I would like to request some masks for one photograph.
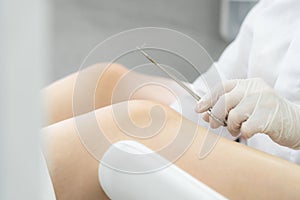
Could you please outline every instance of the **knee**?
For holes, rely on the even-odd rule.
[[[117,63],[112,63],[108,64],[107,72],[108,71],[109,73],[116,74],[123,74],[128,72],[129,71],[128,68],[121,64]]]
[[[177,124],[177,122],[180,122],[182,116],[178,113],[169,107],[163,104],[157,102],[146,100],[133,100],[129,101],[125,101],[120,103],[114,104],[104,109],[100,109],[96,111],[97,118],[101,124],[109,124],[109,122],[113,122],[116,126],[125,126],[125,128],[130,128],[134,127],[143,128],[157,126],[164,127],[169,124]]]
[[[128,72],[128,68],[127,68],[121,64],[117,63],[97,63],[93,65],[90,68],[98,71],[101,72],[103,77],[106,76],[110,78],[115,77],[119,77]]]
[[[129,70],[124,66],[120,64],[116,63],[99,63],[90,67],[90,72],[91,76],[88,76],[91,78],[92,76],[96,76],[95,79],[96,83],[95,84],[95,107],[98,108],[111,104],[113,92],[114,87],[115,87],[118,82]]]
[[[128,69],[124,66],[120,64],[116,63],[97,63],[90,66],[85,69],[78,72],[78,75],[80,72],[80,76],[85,78],[85,77],[89,80],[94,79],[98,81],[104,80],[107,81],[107,80],[112,81],[119,79],[121,76],[128,72]]]

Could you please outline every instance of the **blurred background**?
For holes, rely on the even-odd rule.
[[[173,29],[181,32],[193,38],[204,47],[212,58],[216,60],[229,42],[233,39],[237,32],[240,24],[249,10],[256,2],[252,0],[248,1],[244,0],[239,1],[219,0],[191,0],[187,1],[175,0],[152,1],[144,0],[116,0],[108,1],[90,0],[86,1],[80,0],[53,0],[53,15],[52,28],[53,30],[51,46],[51,56],[52,66],[50,69],[49,83],[78,70],[80,65],[84,58],[91,49],[99,43],[109,37],[122,31],[139,27],[161,27]],[[189,67],[176,69],[181,73],[189,75]],[[127,67],[131,68],[130,62],[121,63]],[[191,77],[191,81],[196,77]]]
[[[52,46],[53,52],[52,56],[53,66],[51,72],[52,77],[50,81],[58,79],[77,70],[87,53],[96,45],[108,37],[125,30],[140,27],[145,27],[149,26],[170,28],[185,33],[204,45],[211,55],[216,59],[227,44],[221,38],[219,32],[219,12],[220,0],[192,0],[188,1],[174,0],[155,1],[141,0],[116,0],[108,1],[90,0],[86,1],[78,0],[53,0],[54,15],[53,24],[53,39]]]

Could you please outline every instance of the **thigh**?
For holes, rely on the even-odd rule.
[[[131,99],[138,99],[153,100],[167,105],[174,101],[175,99],[174,93],[179,93],[184,92],[178,86],[168,79],[141,74],[128,69],[120,64],[112,63],[99,63],[80,71],[70,75],[52,84],[43,90],[43,93],[45,101],[45,109],[48,120],[48,124],[52,124],[87,112],[119,102]],[[81,105],[80,111],[73,113],[73,107],[74,99]]]
[[[53,125],[43,130],[44,148],[45,155],[58,199],[100,199],[105,196],[98,181],[98,168],[100,155],[90,154],[91,148],[94,153],[106,151],[107,147],[96,138],[83,141],[81,137],[89,136],[90,133],[98,130],[93,130],[92,124],[95,119],[108,140],[112,143],[122,140],[135,139],[127,135],[126,130],[136,130],[130,126],[126,127],[126,122],[121,129],[115,118],[114,112],[118,111],[119,120],[128,120],[127,112],[129,113],[130,119],[136,127],[147,127],[155,117],[165,122],[158,135],[147,140],[143,139],[137,140],[152,149],[157,150],[172,141],[182,126],[186,137],[196,134],[191,146],[187,149],[181,157],[174,162],[179,167],[225,196],[231,199],[263,199],[274,199],[282,197],[289,198],[295,198],[300,195],[299,189],[300,171],[299,166],[255,150],[240,144],[221,138],[220,138],[210,154],[203,159],[199,159],[198,155],[201,145],[208,139],[215,139],[216,135],[209,133],[204,129],[189,121],[183,118],[177,113],[169,108],[161,104],[148,101],[139,101],[124,102],[99,109],[94,112],[80,116],[80,122],[73,118]],[[86,131],[82,132],[78,135],[78,122],[85,125]],[[153,111],[158,106],[165,112],[162,119],[162,115]],[[86,149],[84,145],[88,141],[90,149]]]
[[[48,121],[47,125],[48,124],[52,124],[73,117],[77,114],[73,112],[73,102],[74,98],[78,98],[75,100],[83,102],[82,112],[88,112],[93,109],[89,107],[84,107],[87,101],[94,101],[94,108],[96,109],[110,104],[111,93],[116,83],[122,75],[129,71],[121,65],[117,64],[99,63],[79,71],[57,81],[47,87],[43,91],[43,95],[45,102],[45,109]]]

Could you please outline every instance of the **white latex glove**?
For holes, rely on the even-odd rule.
[[[210,93],[206,94],[199,102],[195,110],[199,113],[202,113],[208,110],[208,108],[212,107],[212,113],[220,119],[223,120],[227,119],[228,129],[233,136],[237,136],[241,133],[243,137],[248,138],[252,137],[255,133],[266,133],[272,140],[281,145],[296,149],[300,149],[300,108],[290,102],[282,97],[278,96],[273,89],[269,86],[260,78],[252,78],[254,79],[236,80],[232,80],[218,86]],[[212,129],[221,126],[206,113],[203,117],[205,121],[209,122]]]

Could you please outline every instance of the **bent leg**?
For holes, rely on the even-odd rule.
[[[123,101],[128,100],[128,95],[132,93],[131,99],[141,99],[157,101],[166,105],[170,104],[176,99],[167,87],[177,94],[185,92],[173,82],[164,78],[145,75],[128,70],[127,68],[119,64],[113,63],[99,63],[71,75],[52,84],[44,89],[45,106],[48,120],[48,125],[67,119],[77,115],[86,113],[99,108]],[[80,113],[73,113],[73,100],[75,94],[78,102],[83,102],[80,109]],[[162,85],[154,84],[142,85],[147,82],[154,82]],[[86,101],[91,101],[92,106],[86,106]],[[76,90],[76,95],[73,91]],[[77,88],[82,88],[78,90]]]
[[[136,140],[154,150],[158,150],[174,138],[178,130],[182,125],[190,128],[184,134],[188,137],[192,134],[194,130],[197,130],[196,137],[189,149],[175,162],[176,165],[196,178],[230,199],[278,199],[282,198],[291,199],[297,198],[300,194],[299,188],[300,186],[300,167],[281,159],[255,150],[243,145],[221,138],[208,156],[200,160],[197,155],[206,134],[206,130],[187,120],[182,118],[178,113],[163,105],[147,101],[133,101],[128,104],[126,102],[96,110],[94,113],[81,116],[82,121],[89,125],[95,115],[100,127],[112,143],[122,140],[133,139],[123,133],[125,132],[117,126],[113,113],[114,106],[129,108],[130,117],[135,124],[140,127],[146,127],[152,120],[149,113],[153,106],[158,105],[164,109],[166,116],[166,120],[164,125],[157,136],[146,140]],[[76,128],[76,121],[74,118],[53,125],[44,129],[43,131],[45,146],[45,155],[48,165],[56,193],[58,199],[102,199],[104,195],[98,182],[97,170],[99,163],[85,148],[79,138]],[[214,134],[208,133],[208,137],[216,137]],[[124,113],[119,113],[122,119]],[[102,142],[95,141],[95,145]]]

